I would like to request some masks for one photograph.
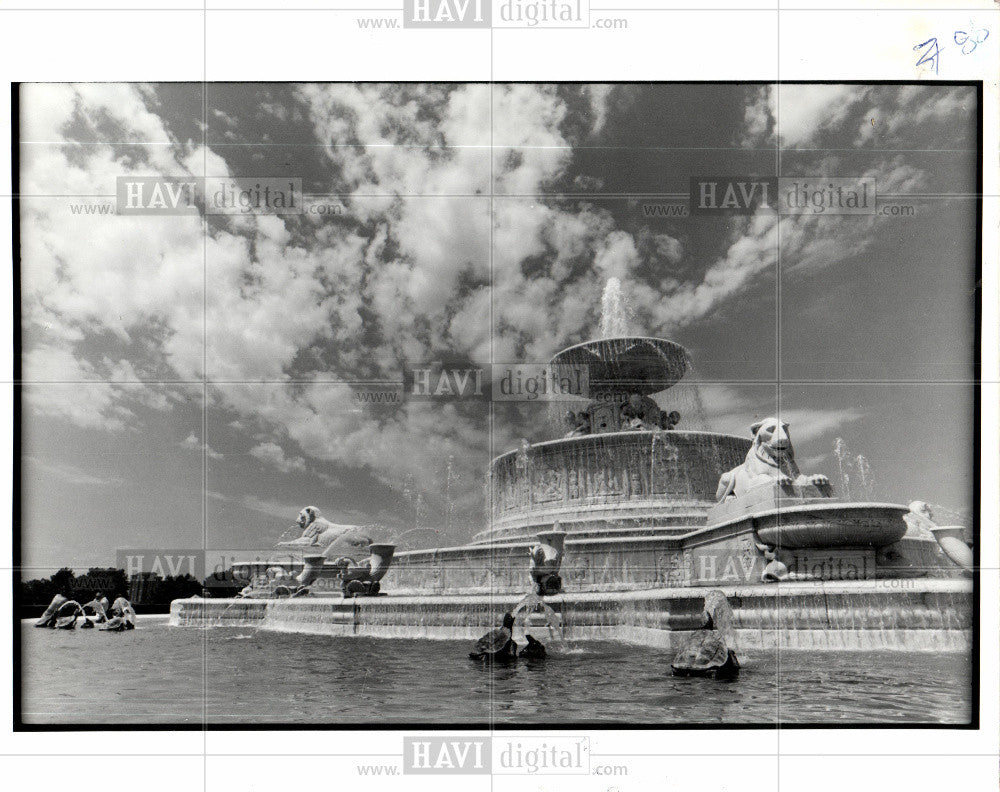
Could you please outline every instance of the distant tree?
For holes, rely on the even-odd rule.
[[[50,578],[36,580],[21,581],[20,588],[20,602],[24,605],[30,605],[34,607],[47,605],[54,595]]]
[[[75,594],[74,598],[81,602],[87,601],[100,592],[111,600],[128,590],[128,579],[123,569],[109,568],[91,568],[85,575],[75,578]]]
[[[190,574],[162,577],[158,573],[146,572],[128,577],[123,569],[109,568],[90,568],[87,573],[78,577],[68,568],[61,569],[49,578],[22,580],[19,585],[18,606],[29,610],[45,607],[58,592],[83,604],[100,592],[110,600],[118,596],[125,596],[135,604],[158,610],[167,606],[174,599],[185,598],[202,593],[203,584]],[[240,583],[237,591],[245,584]]]
[[[61,568],[50,577],[50,584],[53,595],[57,593],[62,593],[70,597],[75,589],[75,584],[76,578],[72,570],[68,568]]]
[[[247,585],[248,581],[234,576],[232,569],[214,572],[204,579],[203,583],[204,595],[216,598],[226,598],[235,596]]]
[[[164,594],[168,602],[177,599],[186,598],[195,595],[200,595],[202,590],[202,585],[195,577],[189,574],[174,576],[168,576],[164,581]]]

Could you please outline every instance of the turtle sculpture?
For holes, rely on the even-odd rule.
[[[704,620],[703,627],[693,633],[675,657],[671,665],[673,674],[679,676],[706,676],[718,679],[733,679],[739,674],[740,665],[735,652],[735,640],[732,628],[732,611],[722,591],[711,591],[706,595],[703,614]]]
[[[69,598],[58,592],[52,600],[42,615],[35,624],[34,627],[45,628],[50,628],[55,626],[58,611],[67,603],[70,602]]]
[[[526,635],[527,645],[519,651],[519,658],[530,659],[543,659],[546,655],[546,651],[544,645],[529,634]]]
[[[90,623],[92,627],[94,623],[102,623],[107,620],[106,607],[104,603],[97,599],[94,599],[81,606],[85,614],[88,610],[94,614],[94,621]]]
[[[131,603],[123,597],[118,597],[111,606],[109,613],[109,619],[98,628],[101,631],[110,631],[117,632],[135,629],[135,623],[136,615]]]
[[[68,600],[61,605],[55,614],[54,628],[59,629],[71,630],[75,628],[78,617],[84,616],[84,621],[86,621],[84,613],[80,605],[74,600]]]
[[[56,629],[70,630],[75,628],[79,613],[76,610],[69,613],[58,617],[54,625]]]
[[[509,612],[504,614],[501,627],[492,630],[483,636],[476,642],[474,651],[469,653],[470,659],[480,661],[484,660],[503,661],[517,658],[517,645],[512,639],[512,631],[515,621],[513,615]]]

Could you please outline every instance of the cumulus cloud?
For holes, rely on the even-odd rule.
[[[473,515],[482,505],[481,483],[488,457],[516,443],[515,428],[488,427],[483,405],[406,402],[392,406],[367,406],[358,400],[359,383],[397,379],[403,367],[447,358],[482,367],[493,361],[544,360],[563,345],[595,334],[600,291],[609,276],[625,279],[646,332],[662,334],[706,315],[777,264],[777,219],[763,214],[734,222],[721,252],[687,277],[672,271],[685,257],[685,245],[676,233],[635,234],[617,226],[611,212],[584,202],[547,200],[551,186],[570,171],[573,155],[566,100],[554,87],[523,85],[301,85],[293,110],[268,98],[262,115],[307,120],[329,168],[328,191],[340,195],[347,212],[334,223],[303,217],[256,216],[212,219],[73,215],[64,201],[51,198],[22,200],[23,295],[26,330],[25,379],[30,382],[87,382],[87,387],[27,387],[29,408],[88,427],[117,431],[135,424],[137,406],[165,410],[173,402],[156,380],[171,379],[200,393],[202,378],[209,379],[209,408],[222,408],[234,432],[255,433],[251,456],[283,473],[311,471],[313,460],[359,468],[394,489],[415,488],[440,507],[445,481],[462,483],[449,491],[458,507]],[[30,195],[113,194],[116,176],[230,174],[224,154],[172,134],[149,87],[91,86],[28,86],[23,97],[26,138],[92,144],[24,148],[23,192]],[[764,88],[748,110],[743,138],[763,138],[776,128],[786,145],[805,147],[826,129],[855,124],[854,114],[870,96],[856,87],[820,86],[781,95],[779,120],[772,90]],[[807,270],[864,248],[878,219],[849,234],[835,221],[804,217],[781,220],[782,265]],[[922,176],[899,159],[875,167],[880,183],[912,187]],[[586,93],[594,135],[608,123],[609,87],[593,86]],[[652,260],[660,280],[639,273]],[[947,112],[945,99],[931,113]],[[201,445],[193,434],[182,445]]]
[[[838,126],[865,97],[870,90],[864,86],[848,85],[802,85],[783,84],[765,86],[755,91],[745,110],[745,140],[766,144],[766,138],[776,133],[783,148],[808,147],[822,130]]]
[[[807,149],[820,145],[820,138],[826,132],[842,133],[854,129],[857,135],[843,142],[863,148],[873,145],[889,146],[909,141],[916,131],[925,138],[930,134],[941,134],[946,142],[953,140],[956,124],[951,124],[938,130],[928,127],[931,123],[951,120],[974,111],[975,95],[969,88],[944,89],[925,85],[890,86],[828,85],[797,85],[783,84],[763,86],[750,92],[744,115],[744,126],[739,137],[742,145],[761,146],[775,145],[775,134],[783,147],[789,149]]]
[[[916,129],[927,130],[929,124],[935,122],[942,123],[964,115],[974,109],[974,93],[968,89],[956,88],[945,91],[928,89],[928,86],[908,85],[891,92],[881,92],[877,97],[878,101],[869,106],[862,116],[855,145],[862,146],[873,144],[894,144],[905,140]]]
[[[202,441],[192,432],[179,444],[182,448],[193,451],[202,451]],[[224,455],[205,445],[205,452],[208,458],[215,459],[221,459]]]
[[[792,408],[777,409],[774,387],[736,386],[718,383],[702,383],[699,387],[702,404],[710,425],[720,431],[749,436],[749,428],[754,421],[773,416],[779,417],[790,425],[790,434],[796,444],[812,443],[812,450],[816,450],[815,441],[825,437],[831,437],[847,425],[861,420],[865,415],[862,411],[854,407],[843,409]]]
[[[284,473],[296,471],[304,471],[306,467],[305,460],[300,456],[287,457],[279,444],[272,442],[263,442],[250,449],[251,456],[262,461]]]
[[[84,428],[119,430],[135,425],[136,417],[134,408],[140,405],[157,409],[166,409],[170,404],[163,386],[148,386],[138,380],[132,365],[128,360],[110,361],[106,357],[95,363],[77,356],[69,349],[46,342],[28,350],[22,356],[22,375],[25,383],[24,392],[26,402],[37,414],[68,420]]]

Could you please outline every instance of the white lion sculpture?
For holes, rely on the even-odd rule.
[[[315,549],[316,553],[324,555],[335,554],[341,556],[349,556],[366,553],[373,540],[360,525],[335,524],[322,517],[318,508],[308,505],[300,511],[296,523],[302,530],[302,535],[296,539],[278,543],[279,547],[295,548],[304,550]]]
[[[820,489],[822,495],[830,495],[830,481],[825,475],[806,475],[801,473],[794,459],[794,451],[788,430],[789,424],[775,417],[769,417],[749,427],[754,440],[744,462],[739,466],[725,473],[720,478],[715,498],[720,501],[733,497],[740,497],[752,488],[773,482],[786,486],[794,484],[798,486],[812,485]]]

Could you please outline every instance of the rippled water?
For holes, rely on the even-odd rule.
[[[529,723],[557,725],[590,721],[675,724],[694,723],[966,723],[971,715],[969,658],[960,654],[793,652],[744,654],[740,679],[730,682],[670,676],[669,652],[611,642],[550,646],[549,658],[490,670],[468,660],[469,642],[343,638],[258,631],[247,628],[170,628],[164,620],[140,618],[139,628],[127,633],[45,630],[22,626],[22,711],[27,723],[294,723],[330,724],[431,722],[445,724]]]

